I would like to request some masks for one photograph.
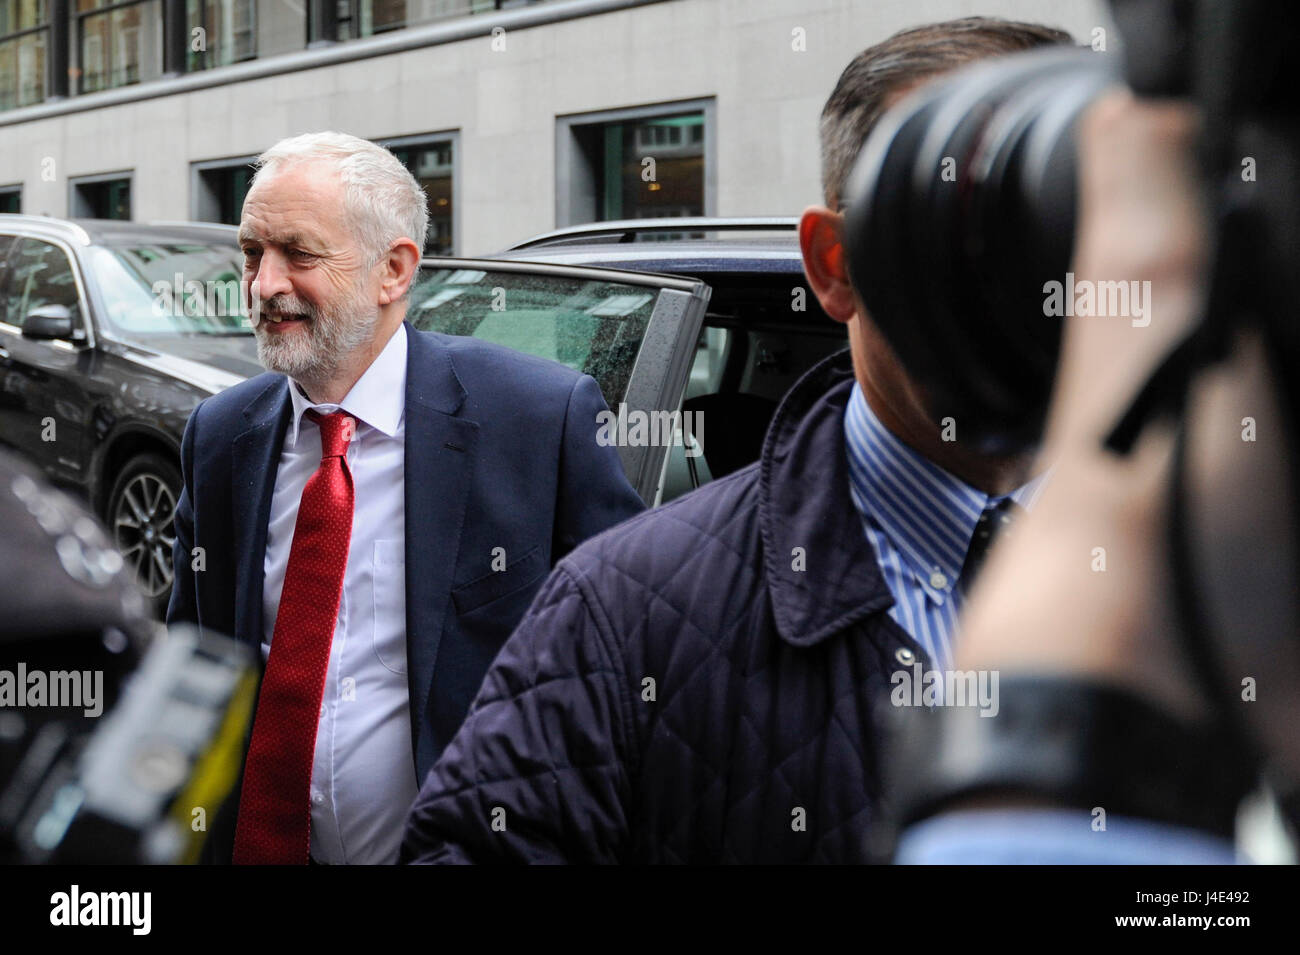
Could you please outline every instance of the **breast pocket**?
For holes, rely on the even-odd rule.
[[[549,568],[542,547],[536,546],[512,561],[508,556],[505,568],[500,571],[494,571],[453,589],[452,596],[457,613],[463,624],[472,619],[481,625],[470,629],[482,630],[485,637],[490,630],[496,637],[502,630],[506,636],[522,616]]]
[[[407,669],[406,647],[405,592],[405,557],[404,540],[377,540],[374,546],[373,565],[374,625],[373,637],[375,654],[381,663],[393,673],[405,674]]]

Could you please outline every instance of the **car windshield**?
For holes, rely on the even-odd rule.
[[[129,337],[183,334],[252,335],[251,325],[242,306],[240,289],[242,254],[234,242],[207,242],[142,241],[101,245],[90,248],[88,261],[106,309],[101,319],[114,330]]]
[[[623,396],[659,292],[655,287],[552,273],[460,268],[424,268],[412,293],[408,316],[415,328],[478,338],[562,363],[595,378],[608,402],[618,402]]]

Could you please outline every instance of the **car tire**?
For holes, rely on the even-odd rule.
[[[145,453],[130,459],[117,475],[107,500],[105,520],[112,539],[129,567],[135,571],[136,578],[156,617],[161,619],[165,614],[171,593],[173,576],[172,550],[175,538],[174,517],[182,486],[182,477],[176,464],[158,453]]]

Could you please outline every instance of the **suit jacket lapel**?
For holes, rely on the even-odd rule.
[[[474,461],[479,424],[457,415],[467,395],[454,370],[449,353],[432,337],[417,332],[407,323],[408,361],[405,403],[405,557],[408,674],[413,747],[418,773],[421,735],[452,586]]]
[[[260,645],[263,629],[262,598],[267,530],[280,453],[291,415],[287,378],[279,376],[243,410],[250,427],[236,438],[233,445],[231,482],[234,554],[236,565],[235,623],[236,637],[255,646]]]

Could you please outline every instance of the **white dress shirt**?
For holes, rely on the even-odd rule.
[[[292,418],[285,437],[272,498],[265,555],[263,656],[269,656],[302,491],[321,460],[320,428],[303,414],[311,408],[324,415],[341,410],[356,418],[357,426],[346,455],[354,486],[354,516],[348,557],[318,725],[311,785],[311,855],[320,863],[395,863],[406,816],[418,792],[410,729],[405,620],[404,399],[407,364],[406,328],[402,325],[340,404],[313,404],[291,380]]]

